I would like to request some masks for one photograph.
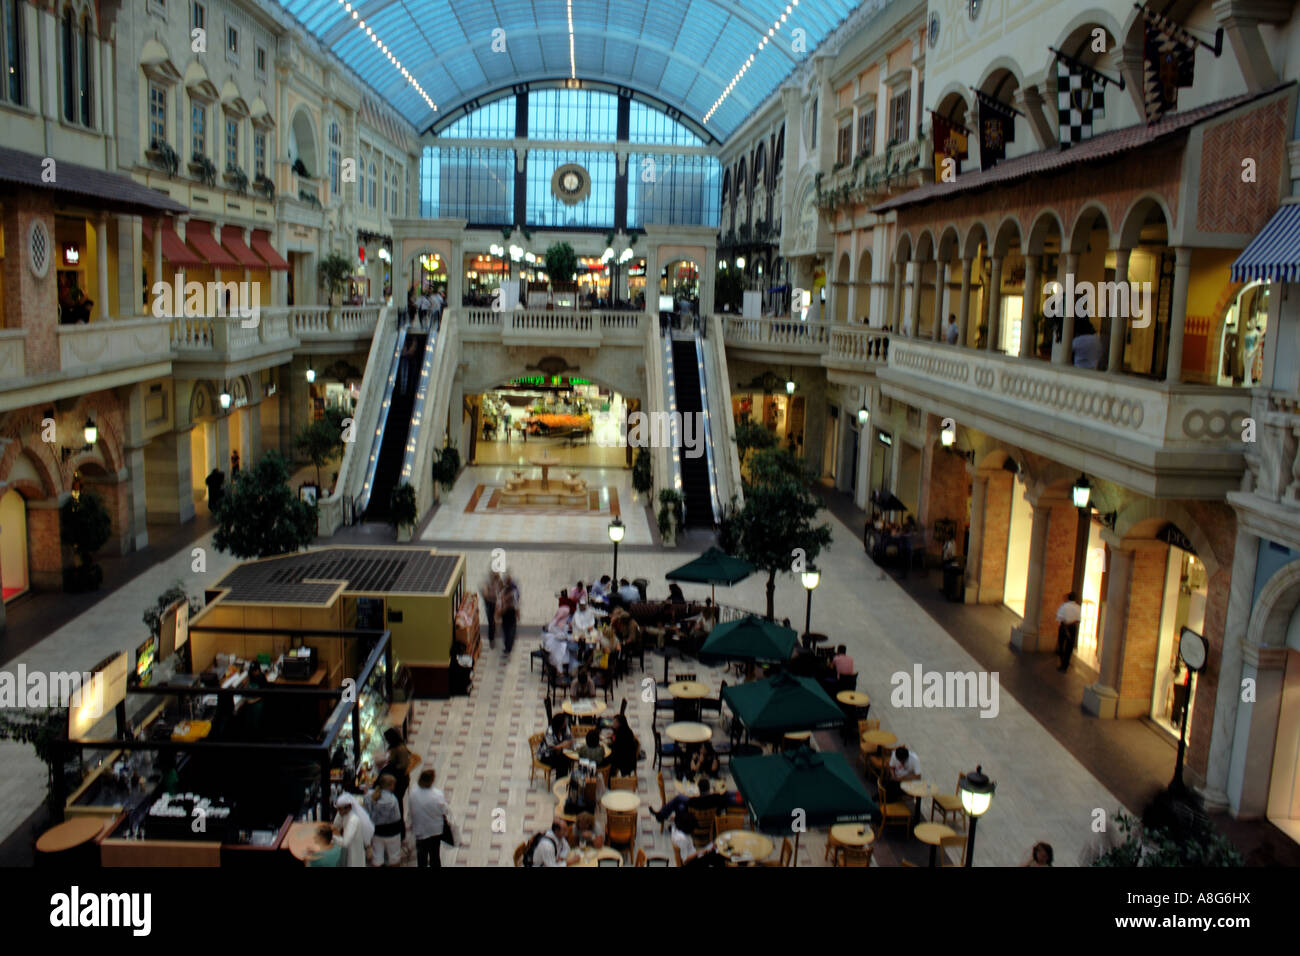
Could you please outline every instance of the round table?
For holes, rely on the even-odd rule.
[[[706,684],[696,681],[683,681],[670,684],[668,688],[669,693],[673,698],[682,699],[700,699],[708,696],[709,689]]]
[[[736,858],[740,857],[757,862],[768,857],[774,851],[774,842],[763,834],[745,830],[732,830],[724,833],[715,842],[715,847],[719,853],[728,859],[739,862]]]
[[[899,788],[906,794],[914,799],[914,809],[912,821],[914,826],[921,822],[921,803],[924,798],[933,796],[939,792],[937,785],[918,779],[902,781]]]
[[[97,816],[82,816],[72,818],[45,831],[36,842],[35,848],[39,853],[55,854],[74,849],[92,840],[99,835],[105,824],[105,818]]]
[[[561,777],[553,786],[553,794],[562,806],[567,798],[569,779],[568,777]]]
[[[804,730],[806,731],[796,731],[788,732],[783,735],[784,739],[790,741],[808,741],[811,737],[811,731]]]
[[[641,804],[641,799],[635,792],[619,790],[610,790],[601,796],[601,804],[607,810],[622,812],[637,810]]]
[[[897,742],[897,736],[891,732],[880,730],[872,730],[861,735],[861,742],[863,746],[869,749],[892,748]]]
[[[677,794],[692,798],[700,796],[699,783],[674,778],[674,785]],[[727,793],[728,785],[726,780],[714,779],[710,781],[713,793]]]
[[[919,841],[930,845],[929,867],[935,867],[937,850],[943,838],[956,835],[956,831],[947,825],[934,823],[922,823],[914,827],[914,834]]]
[[[867,824],[839,824],[831,827],[830,834],[840,844],[851,847],[865,847],[874,842],[875,836],[873,829]]]
[[[606,847],[598,850],[591,847],[584,847],[577,851],[581,856],[580,861],[572,865],[576,867],[598,867],[601,860],[609,859],[616,860],[621,867],[623,863],[623,857],[619,851]]]
[[[573,761],[577,761],[579,759],[579,755],[577,751],[572,749],[566,749],[563,752],[566,757]],[[611,746],[602,744],[605,758],[609,758],[611,751]]]
[[[848,706],[858,708],[870,705],[870,699],[868,695],[858,691],[846,690],[838,692],[836,696],[837,701]]]
[[[713,733],[712,728],[705,724],[685,721],[671,723],[665,729],[665,735],[675,742],[682,744],[701,744],[712,739]]]
[[[590,710],[585,706],[575,710],[571,699],[567,698],[562,702],[562,709],[565,714],[576,717],[598,717],[606,711],[607,707],[605,703],[600,700],[590,699]]]

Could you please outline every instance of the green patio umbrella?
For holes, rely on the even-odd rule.
[[[722,696],[738,719],[750,733],[772,734],[839,726],[844,722],[844,712],[826,693],[815,679],[781,672],[771,678],[725,687]]]
[[[788,834],[794,821],[799,818],[806,826],[819,827],[843,823],[867,822],[878,816],[878,805],[868,794],[846,758],[837,752],[815,752],[805,746],[795,751],[772,755],[736,758],[731,765],[731,771],[739,792],[760,829]],[[795,829],[796,862],[801,829]]]
[[[699,650],[699,657],[707,663],[711,660],[739,660],[780,663],[789,660],[797,640],[797,632],[753,614],[739,619],[720,624],[714,627]]]
[[[712,547],[692,561],[666,573],[666,580],[710,584],[713,589],[713,599],[716,604],[716,585],[721,584],[729,586],[747,578],[757,569],[748,562],[728,554],[717,547]]]

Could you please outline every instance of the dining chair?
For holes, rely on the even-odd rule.
[[[672,864],[668,857],[659,855],[651,855],[646,858],[646,867],[668,867]]]
[[[652,728],[655,744],[654,765],[662,769],[664,758],[676,759],[676,745],[672,741],[664,745],[660,731],[656,728]]]
[[[959,775],[956,791],[952,794],[935,794],[932,798],[930,814],[930,821],[934,820],[936,812],[940,814],[942,822],[949,823],[949,816],[954,817],[954,821],[962,824],[961,829],[965,829],[965,810],[959,793],[960,789],[961,775]]]
[[[571,734],[575,744],[585,740],[588,733],[596,729],[595,724],[574,724],[571,728]]]
[[[666,792],[663,773],[661,769],[657,774],[658,789],[660,796],[660,808],[665,807],[668,802],[666,796]],[[667,820],[660,821],[660,832],[663,833],[667,824]]]
[[[622,866],[622,860],[610,858],[600,858],[597,862],[597,867],[618,867]]]
[[[744,810],[727,810],[720,811],[715,819],[713,834],[715,840],[723,833],[734,830],[743,830],[747,828],[748,816]]]
[[[543,701],[546,715],[547,725],[549,727],[553,720],[553,704],[549,697],[545,697]]]
[[[721,719],[722,692],[727,688],[727,682],[723,680],[720,687],[719,696],[715,698],[711,697],[707,697],[700,699],[700,715],[702,719],[706,712],[711,712]]]
[[[878,801],[882,815],[881,828],[882,833],[892,823],[899,824],[906,834],[910,829],[912,811],[908,804],[902,801],[888,802],[887,797],[887,790],[883,778],[877,776],[877,783]]]
[[[783,839],[780,854],[778,860],[769,860],[760,861],[760,865],[770,867],[792,867],[794,858],[794,850],[793,845],[788,837]]]
[[[868,732],[880,729],[880,721],[877,717],[870,719],[858,719],[858,730],[859,738],[864,734]]]
[[[835,865],[839,867],[870,867],[873,853],[873,846],[857,847],[841,846]]]
[[[610,789],[610,781],[612,766],[608,764],[604,764],[606,765],[598,767],[597,772],[601,778],[606,790]]]
[[[964,867],[968,843],[967,836],[960,834],[941,837],[937,854],[940,867]],[[957,849],[958,858],[954,861],[950,861],[947,855],[947,849]]]
[[[629,776],[611,776],[609,783],[609,789],[615,791],[626,791],[635,793],[638,790],[639,782],[637,775]]]
[[[634,866],[638,868],[647,866],[647,861],[648,859],[644,849],[638,848],[635,859]]]
[[[695,828],[692,837],[697,848],[701,848],[708,845],[713,839],[713,826],[717,816],[718,810],[691,810],[695,823]]]
[[[834,836],[833,832],[828,832],[827,840],[824,855],[824,861],[838,866],[838,851],[846,846]]]
[[[638,810],[625,811],[607,810],[606,829],[606,843],[615,848],[624,851],[630,856],[635,843],[636,835]]]
[[[539,661],[542,665],[544,674],[548,660],[548,656],[545,650],[540,646],[529,653],[530,675],[533,671],[534,665],[534,661]]]
[[[694,673],[678,673],[673,675],[671,683],[693,682],[697,682],[697,675]]]
[[[555,768],[537,758],[538,750],[545,737],[545,733],[537,733],[529,737],[530,756],[532,763],[530,771],[530,788],[533,784],[537,773],[542,772],[545,776],[547,787],[551,787],[551,778]]]

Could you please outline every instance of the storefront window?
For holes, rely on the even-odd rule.
[[[1229,308],[1222,330],[1218,382],[1220,386],[1254,387],[1260,384],[1263,373],[1264,343],[1268,317],[1269,285],[1261,283],[1253,283],[1242,290]]]
[[[1167,562],[1151,713],[1151,719],[1175,735],[1180,732],[1183,713],[1194,693],[1194,675],[1189,675],[1179,656],[1179,638],[1184,627],[1203,634],[1208,590],[1208,578],[1204,564],[1191,552],[1171,543]],[[1175,530],[1174,539],[1183,538]]]

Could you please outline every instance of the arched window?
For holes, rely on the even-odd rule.
[[[80,68],[80,115],[82,124],[88,127],[94,126],[92,121],[93,59],[91,51],[93,31],[89,13],[84,13],[81,21]]]
[[[749,192],[748,184],[747,167],[745,160],[743,158],[739,164],[736,182],[736,194],[737,200],[748,196]]]
[[[374,209],[377,204],[377,169],[375,163],[371,162],[369,168],[369,206]]]
[[[384,212],[388,211],[390,199],[390,183],[386,175],[384,176],[383,183],[383,203],[381,208]]]
[[[724,207],[729,200],[731,181],[731,173],[728,169],[724,174],[721,192],[721,200]]]
[[[763,144],[760,143],[757,149],[755,157],[752,178],[754,186],[765,186],[764,174],[765,170],[765,153]]]
[[[70,5],[65,7],[61,23],[60,43],[62,59],[63,119],[70,123],[78,123],[84,126],[92,126],[93,57],[91,50],[94,30],[89,11],[78,17]]]
[[[0,24],[4,41],[0,46],[0,73],[5,79],[0,84],[0,98],[7,99],[10,103],[22,105],[23,101],[23,84],[25,67],[23,53],[25,46],[23,39],[23,0],[0,0],[3,6],[3,18]]]
[[[330,176],[332,195],[337,197],[340,193],[340,159],[341,131],[337,122],[331,121],[329,128],[329,158]]]

